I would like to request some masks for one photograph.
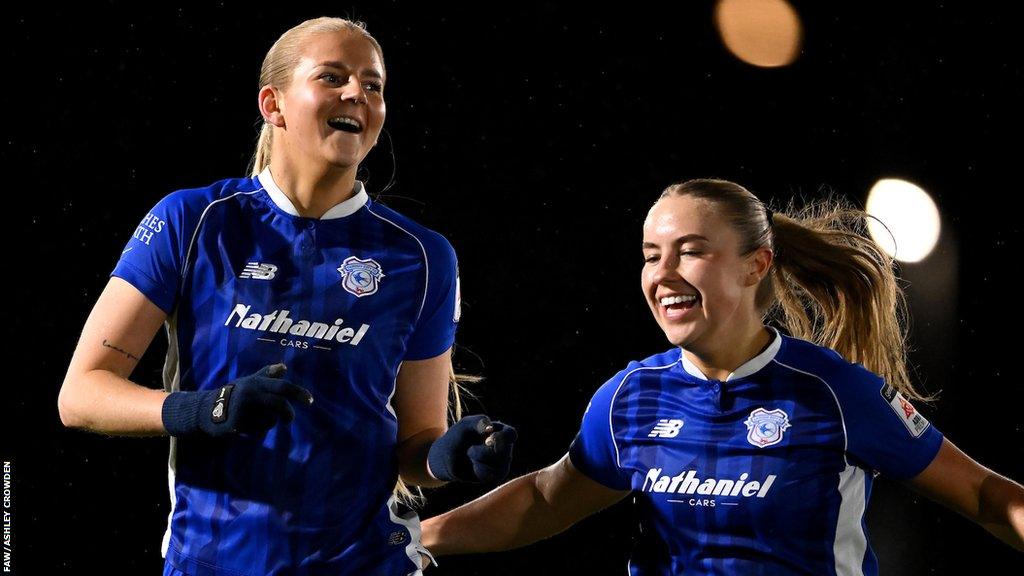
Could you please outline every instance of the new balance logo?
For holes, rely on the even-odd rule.
[[[245,267],[239,278],[244,279],[253,278],[251,279],[268,280],[273,279],[278,268],[276,265],[256,262],[250,262]]]
[[[678,436],[680,430],[684,423],[683,419],[661,419],[655,426],[649,434],[648,437],[653,437],[672,438]]]

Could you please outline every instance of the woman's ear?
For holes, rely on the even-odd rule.
[[[748,270],[749,285],[756,285],[769,275],[772,264],[774,260],[774,252],[766,246],[755,251],[750,260],[750,264]]]
[[[282,100],[280,92],[272,86],[268,85],[260,89],[258,96],[258,105],[262,116],[265,122],[277,127],[282,128],[286,127],[282,107]]]

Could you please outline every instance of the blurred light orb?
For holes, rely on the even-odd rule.
[[[866,204],[866,212],[884,223],[884,226],[873,218],[868,218],[868,230],[872,238],[891,256],[902,262],[912,263],[921,261],[931,253],[938,241],[941,226],[939,211],[932,197],[920,187],[910,182],[899,179],[881,179],[870,190]]]
[[[781,67],[792,63],[798,55],[802,42],[802,25],[798,14],[786,0],[719,0],[715,8],[715,24],[727,49],[740,60],[758,67]]]

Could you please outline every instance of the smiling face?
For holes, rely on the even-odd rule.
[[[742,258],[739,254],[739,238],[733,229],[721,216],[710,201],[687,196],[672,195],[661,199],[651,208],[643,227],[643,255],[642,288],[652,313],[668,339],[675,345],[688,348],[695,344],[707,350],[709,342],[730,342],[733,331],[745,330],[752,321],[761,322],[754,306],[754,293],[761,276],[752,254]]]
[[[275,139],[279,138],[290,156],[318,165],[324,163],[342,169],[357,166],[375,144],[384,122],[386,110],[383,96],[384,72],[382,61],[373,44],[359,33],[341,31],[316,33],[307,38],[302,48],[301,57],[293,72],[290,83],[284,91],[268,86],[261,91],[261,100],[268,90],[273,91],[278,113],[264,116],[281,130],[275,130]]]

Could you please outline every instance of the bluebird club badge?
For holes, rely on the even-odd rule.
[[[750,444],[761,448],[776,444],[782,440],[784,431],[791,426],[788,421],[788,415],[783,411],[779,409],[768,411],[763,408],[756,408],[745,421],[748,432],[747,439]]]
[[[337,269],[341,275],[343,288],[350,293],[358,297],[373,295],[378,289],[380,280],[385,276],[380,265],[373,259],[362,260],[354,256],[350,256],[344,260],[341,266]]]

